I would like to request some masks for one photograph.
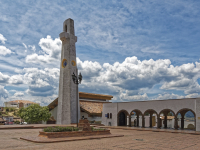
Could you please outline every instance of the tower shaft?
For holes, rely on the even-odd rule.
[[[77,106],[76,108],[78,97],[78,85],[73,83],[72,76],[73,72],[77,75],[78,69],[77,71],[76,60],[76,52],[75,43],[77,42],[77,38],[74,34],[74,21],[71,19],[67,19],[63,24],[63,32],[59,35],[62,42],[61,59],[60,69],[59,90],[58,104],[57,115],[57,124],[67,124],[76,123],[77,121]]]

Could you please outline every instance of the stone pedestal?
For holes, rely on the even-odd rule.
[[[91,127],[90,126],[89,121],[86,119],[80,119],[78,125],[79,129],[83,131],[92,131]]]

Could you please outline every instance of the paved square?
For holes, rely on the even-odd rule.
[[[150,149],[161,150],[169,150],[173,149],[178,150],[178,149],[183,150],[181,149],[188,150],[200,150],[200,135],[194,135],[178,133],[168,133],[162,132],[142,131],[130,130],[114,129],[110,129],[112,134],[122,134],[125,136],[123,137],[110,138],[102,139],[87,140],[79,141],[66,142],[54,143],[34,143],[18,139],[22,136],[37,136],[39,131],[42,129],[12,129],[10,130],[0,130],[0,149],[5,150],[23,150],[27,149],[32,150],[40,149],[49,150],[53,149],[54,150],[64,149],[73,150],[114,150],[138,150],[145,149],[152,150]]]

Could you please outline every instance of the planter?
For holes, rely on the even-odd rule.
[[[44,132],[40,131],[38,136],[40,137],[53,138],[59,138],[70,137],[74,137],[89,136],[100,135],[104,135],[111,134],[110,131],[111,130],[106,130],[104,131],[77,131],[61,132]]]

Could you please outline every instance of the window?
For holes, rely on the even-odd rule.
[[[109,113],[107,113],[107,118],[109,118]]]
[[[112,119],[112,113],[110,113],[110,119]]]
[[[65,25],[65,32],[67,32],[67,25]]]

